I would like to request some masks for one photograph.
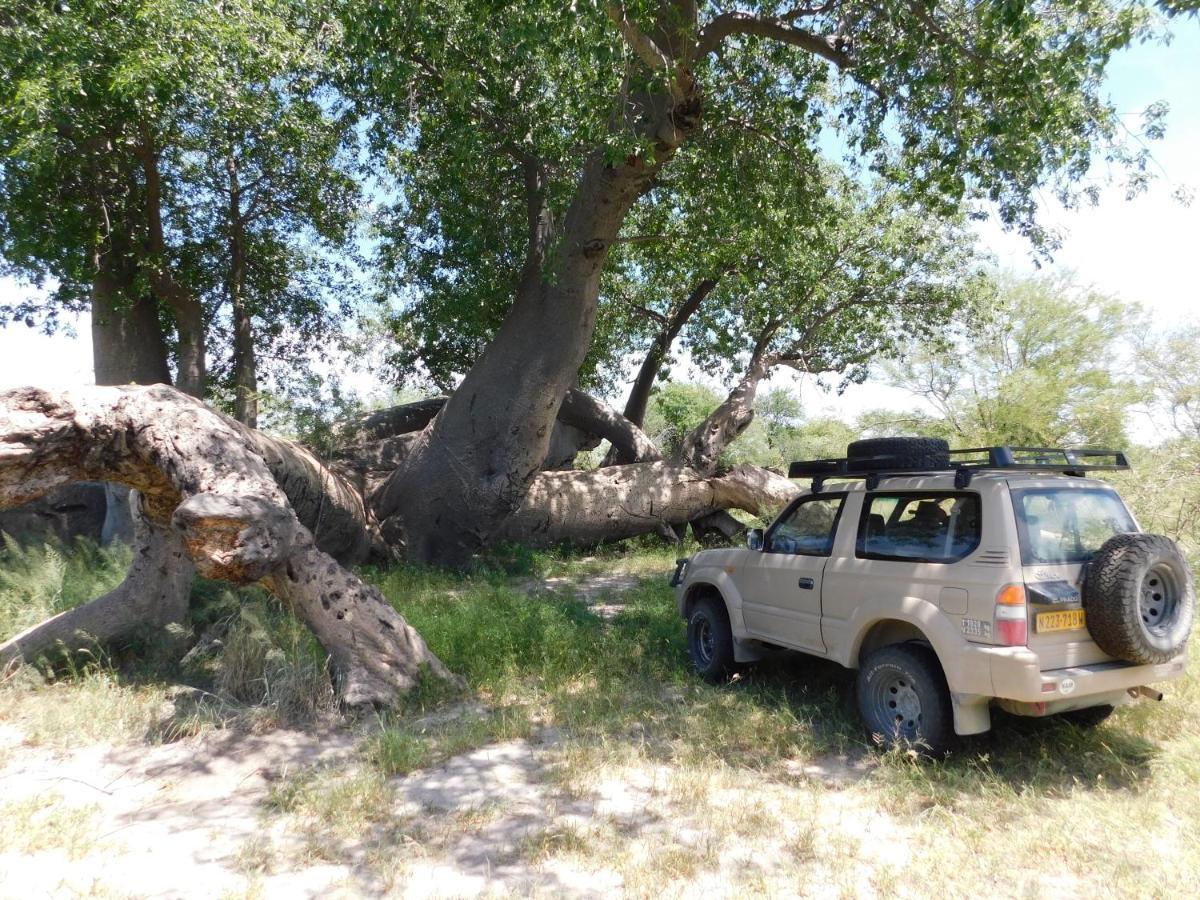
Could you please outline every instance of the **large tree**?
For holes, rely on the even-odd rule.
[[[238,412],[252,421],[257,350],[298,362],[339,311],[327,298],[328,256],[317,252],[322,245],[346,251],[358,187],[351,177],[354,122],[327,85],[337,43],[320,0],[229,0],[216,4],[163,0],[84,0],[73,4],[26,3],[0,19],[0,77],[14,89],[0,114],[0,252],[5,270],[51,291],[7,309],[8,317],[54,327],[63,311],[91,310],[96,377],[99,384],[171,382],[197,397],[209,392],[209,349],[230,358]]]
[[[81,475],[127,481],[143,491],[159,551],[184,554],[206,575],[265,584],[300,609],[334,656],[351,699],[382,703],[436,664],[415,635],[321,549],[317,533],[325,498],[337,495],[351,534],[376,535],[370,506],[387,516],[415,557],[459,564],[488,541],[520,536],[551,540],[577,533],[612,534],[587,515],[572,525],[570,514],[602,499],[639,531],[733,505],[754,509],[765,497],[790,497],[796,486],[759,468],[710,475],[687,463],[652,461],[580,473],[543,472],[556,424],[572,411],[629,431],[627,423],[585,403],[567,403],[594,341],[603,274],[637,203],[648,201],[698,142],[727,119],[734,138],[772,140],[796,163],[798,176],[817,182],[819,149],[839,146],[906,204],[936,217],[953,216],[965,199],[988,197],[1008,224],[1039,241],[1035,198],[1043,187],[1061,187],[1068,196],[1101,148],[1115,158],[1116,119],[1097,87],[1110,54],[1143,32],[1146,9],[1066,3],[1039,6],[917,3],[895,6],[742,4],[732,8],[678,1],[622,4],[346,2],[342,22],[348,37],[345,85],[402,174],[405,202],[430,221],[431,250],[479,239],[471,224],[503,218],[507,236],[493,281],[475,271],[476,282],[508,297],[494,331],[430,424],[384,449],[392,473],[370,503],[299,448],[276,444],[165,388],[62,397],[27,391],[6,397],[1,505]],[[113,149],[123,164],[130,209],[145,212],[163,140],[136,115]],[[153,216],[142,216],[134,258],[150,291],[168,275],[196,295],[171,254],[159,252]],[[741,172],[725,165],[689,182],[687,196],[739,191]],[[31,108],[51,123],[39,133],[58,165],[56,104],[35,99]],[[157,82],[133,79],[133,113],[158,109]],[[184,2],[179,34],[210,8]],[[128,5],[94,1],[88,25]],[[75,20],[72,9],[47,5],[53,24]],[[181,371],[188,344],[176,314]],[[98,122],[122,107],[98,102]],[[84,208],[98,222],[104,203]]]
[[[460,563],[518,510],[545,457],[552,424],[592,345],[603,268],[633,206],[668,172],[674,158],[728,110],[735,111],[741,133],[778,135],[802,164],[822,137],[779,132],[780,111],[800,105],[820,109],[820,120],[861,162],[934,211],[950,213],[967,197],[986,197],[996,204],[1005,223],[1040,241],[1035,198],[1048,185],[1070,195],[1099,150],[1111,147],[1120,126],[1098,88],[1111,53],[1145,33],[1150,15],[1144,7],[1064,3],[1039,6],[919,2],[903,5],[753,3],[727,8],[688,1],[587,4],[353,3],[346,24],[357,65],[352,86],[376,116],[377,138],[405,167],[415,207],[438,226],[437,239],[453,250],[455,239],[473,241],[472,222],[503,215],[510,238],[492,251],[521,261],[488,287],[513,297],[501,323],[434,422],[421,436],[383,493],[382,512],[401,517],[416,557]],[[738,190],[737,171],[711,171],[710,190]]]

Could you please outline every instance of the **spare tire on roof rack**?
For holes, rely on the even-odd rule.
[[[878,471],[911,471],[944,470],[951,468],[949,445],[945,440],[938,438],[903,437],[865,439],[852,442],[847,446],[847,458],[854,468]]]

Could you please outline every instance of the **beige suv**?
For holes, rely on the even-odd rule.
[[[811,486],[766,529],[750,531],[746,548],[707,550],[679,563],[673,578],[695,668],[710,681],[726,680],[735,669],[781,647],[831,659],[858,672],[856,697],[866,728],[883,743],[909,742],[941,753],[959,736],[987,731],[993,704],[1021,716],[1065,715],[1080,724],[1098,724],[1117,706],[1140,696],[1162,697],[1147,685],[1181,677],[1195,605],[1192,577],[1180,550],[1167,538],[1143,533],[1111,484],[1085,477],[1085,471],[1129,468],[1122,453],[999,447],[951,452],[941,440],[896,438],[855,442],[845,459],[793,463],[790,476],[812,478]]]

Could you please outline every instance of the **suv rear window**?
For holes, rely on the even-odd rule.
[[[1117,534],[1136,531],[1136,527],[1128,511],[1114,490],[1103,488],[1030,488],[1012,490],[1023,564],[1027,565],[1083,562],[1089,560],[1106,540]]]
[[[873,493],[866,498],[859,526],[857,553],[859,558],[941,563],[951,563],[964,558],[979,546],[981,529],[980,496],[974,493]]]

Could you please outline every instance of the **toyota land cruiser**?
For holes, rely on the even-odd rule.
[[[846,458],[794,463],[789,476],[811,478],[811,485],[766,528],[749,531],[746,548],[706,550],[679,562],[674,575],[679,613],[686,619],[690,655],[699,675],[716,683],[777,648],[806,652],[857,670],[856,700],[866,728],[883,744],[908,743],[943,753],[958,736],[987,731],[994,705],[1020,716],[1064,715],[1081,724],[1098,724],[1117,706],[1141,696],[1162,698],[1150,685],[1182,676],[1195,603],[1192,575],[1178,547],[1166,537],[1144,534],[1112,485],[1086,476],[1089,471],[1128,469],[1124,454],[1112,451],[998,447],[951,452],[945,442],[916,437],[855,441]]]

